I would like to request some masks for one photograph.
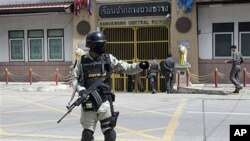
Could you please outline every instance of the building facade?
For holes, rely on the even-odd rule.
[[[34,3],[31,1],[1,1],[0,10],[0,47],[1,51],[0,62],[1,75],[6,69],[11,73],[9,81],[28,81],[27,75],[31,68],[34,73],[33,81],[39,81],[43,80],[50,81],[55,80],[55,72],[57,68],[62,75],[67,75],[69,72],[69,67],[72,63],[72,58],[73,30],[73,14],[65,10],[73,3],[60,0],[52,2],[50,1],[43,1],[40,3]]]
[[[250,2],[243,0],[234,1],[230,0],[218,1],[200,1],[201,2],[197,2],[197,6],[198,32],[199,59],[199,75],[204,76],[214,71],[216,67],[225,76],[221,76],[218,80],[222,83],[230,83],[229,76],[230,70],[232,66],[223,62],[226,60],[231,59],[231,51],[230,46],[234,44],[238,46],[238,51],[242,53],[243,57],[245,58],[245,62],[242,66],[242,73],[245,67],[249,71],[250,43],[250,17],[248,16],[250,11]],[[240,80],[242,83],[243,72],[240,76]],[[213,78],[209,81],[207,82],[213,82]]]
[[[14,74],[23,75],[31,68],[36,73],[45,76],[54,72],[56,68],[65,76],[69,73],[71,64],[76,59],[74,53],[77,48],[85,46],[85,40],[87,33],[98,30],[102,31],[107,38],[106,52],[111,53],[119,59],[129,62],[136,62],[146,60],[151,60],[153,56],[157,57],[159,62],[165,59],[168,53],[172,53],[175,60],[179,63],[181,62],[180,44],[187,48],[187,62],[190,66],[179,66],[188,68],[192,74],[191,82],[195,83],[212,83],[214,79],[203,81],[203,76],[213,73],[216,67],[225,76],[219,80],[224,83],[229,81],[228,78],[230,65],[223,62],[231,57],[230,45],[235,44],[239,46],[239,50],[246,59],[246,63],[242,66],[248,68],[249,46],[249,38],[250,20],[248,15],[250,4],[243,0],[236,1],[232,0],[188,0],[192,3],[180,3],[176,0],[99,0],[91,0],[91,7],[84,6],[86,4],[77,5],[74,0],[64,1],[66,0],[43,1],[31,4],[33,0],[27,1],[26,7],[22,7],[23,3],[17,0],[15,4],[1,1],[0,6],[0,33],[1,51],[4,52],[0,57],[0,69],[2,73],[6,68]],[[116,74],[112,76],[112,89],[116,91],[127,91],[128,85],[128,76],[124,74]],[[136,90],[145,91],[149,89],[145,71],[135,77],[135,81],[139,84],[134,86]],[[158,90],[164,91],[164,77],[159,75],[158,80]],[[43,80],[52,80],[55,78],[51,77]],[[77,10],[75,6],[79,6]]]
[[[110,0],[97,0],[92,2],[92,15],[84,14],[84,20],[80,15],[76,20],[76,24],[83,20],[89,21],[92,30],[101,30],[107,38],[107,42],[106,51],[115,55],[119,59],[129,62],[136,62],[146,60],[151,60],[153,56],[157,56],[159,62],[165,60],[168,53],[172,53],[175,60],[178,62],[180,61],[180,44],[186,44],[188,52],[187,60],[191,65],[191,69],[193,73],[198,74],[198,65],[197,32],[195,2],[191,5],[191,10],[185,13],[185,5],[177,9],[177,1],[165,0],[157,0],[153,1],[141,0],[126,0],[122,1]],[[120,91],[127,91],[127,75],[121,74],[113,75],[113,89]],[[142,72],[139,76],[135,76],[135,81],[139,81],[139,86],[135,85],[135,89],[139,89],[140,91],[146,91],[150,88],[148,86],[148,81],[146,77],[146,72]],[[164,92],[164,77],[158,76],[158,89]],[[75,48],[83,38],[75,30],[74,39],[75,39],[74,46]]]

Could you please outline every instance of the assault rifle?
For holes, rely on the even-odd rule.
[[[97,89],[98,86],[104,85],[104,83],[103,83],[106,79],[112,75],[112,73],[123,71],[123,70],[112,71],[115,69],[110,70],[108,73],[107,73],[105,77],[102,77],[95,81],[85,92],[87,95],[87,97],[82,97],[84,96],[79,97],[75,102],[68,106],[67,107],[68,111],[56,122],[59,123],[60,123],[62,119],[66,117],[75,107],[75,106],[79,106],[82,102],[83,103],[87,102],[90,97],[90,94]],[[76,91],[75,89],[73,93],[77,92]]]

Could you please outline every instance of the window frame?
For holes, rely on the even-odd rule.
[[[234,39],[234,32],[213,32],[213,58],[216,59],[226,59],[231,58],[231,55],[227,57],[225,56],[215,56],[215,43],[216,45],[215,40],[215,36],[218,34],[231,34],[231,40],[232,38],[231,43],[231,45],[233,45]]]
[[[25,61],[25,39],[24,41],[25,35],[24,30],[9,30],[8,32],[8,36],[9,50],[9,58],[10,62],[13,61],[13,62],[15,61],[22,62],[20,61]],[[23,57],[23,59],[12,59],[11,56],[12,56],[11,53],[12,46],[11,45],[11,41],[13,40],[22,40],[22,45],[23,53],[22,51]],[[17,31],[22,32],[22,37],[10,37],[11,32],[19,32]]]
[[[44,38],[28,38],[28,47],[29,53],[28,51],[29,55],[28,54],[29,58],[28,56],[29,60],[30,61],[44,61]],[[41,39],[42,41],[42,59],[31,59],[31,56],[30,49],[31,51],[30,46],[30,40],[34,40],[32,39]]]
[[[10,61],[14,61],[12,62],[17,61],[25,61],[25,51],[24,42],[24,38],[9,38],[9,57]],[[11,58],[12,55],[11,54],[12,50],[11,52],[12,48],[11,43],[12,40],[21,40],[22,42],[22,47],[23,53],[22,51],[23,57],[22,59],[12,59],[12,56]]]
[[[242,44],[241,44],[241,35],[242,35],[242,33],[245,34],[247,33],[250,34],[250,31],[241,31],[239,32],[239,50],[241,52],[242,49],[242,46],[241,46]],[[249,56],[244,56],[242,55],[245,58],[250,58],[250,55]],[[242,53],[241,54],[242,54]]]
[[[64,61],[64,37],[48,37],[48,61]],[[62,58],[60,59],[51,59],[50,56],[50,39],[61,39],[62,45],[62,53],[61,51],[62,55]]]

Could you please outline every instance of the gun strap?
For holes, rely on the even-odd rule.
[[[111,96],[108,96],[108,100],[110,104],[110,108],[112,116],[114,115],[114,109],[113,102]]]
[[[74,99],[77,87],[77,84],[74,88],[73,93],[72,93],[70,101],[69,100],[68,105],[71,105],[71,103],[73,100]]]
[[[96,90],[92,91],[91,93],[96,103],[97,109],[99,109],[99,107],[100,107],[102,103],[102,99],[99,94]]]

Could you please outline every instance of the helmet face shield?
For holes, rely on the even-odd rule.
[[[105,53],[105,46],[106,42],[95,42],[97,43],[93,43],[90,49],[90,51],[92,51],[98,54],[102,54]]]
[[[104,47],[106,43],[107,42],[94,42],[93,44],[92,42],[91,48],[93,48],[97,46],[98,47]]]
[[[92,32],[87,35],[86,40],[86,47],[90,48],[90,51],[94,52],[101,55],[101,54],[105,53],[105,49],[104,47],[106,43],[106,41],[105,37],[103,33],[99,31],[95,31],[97,32]]]

